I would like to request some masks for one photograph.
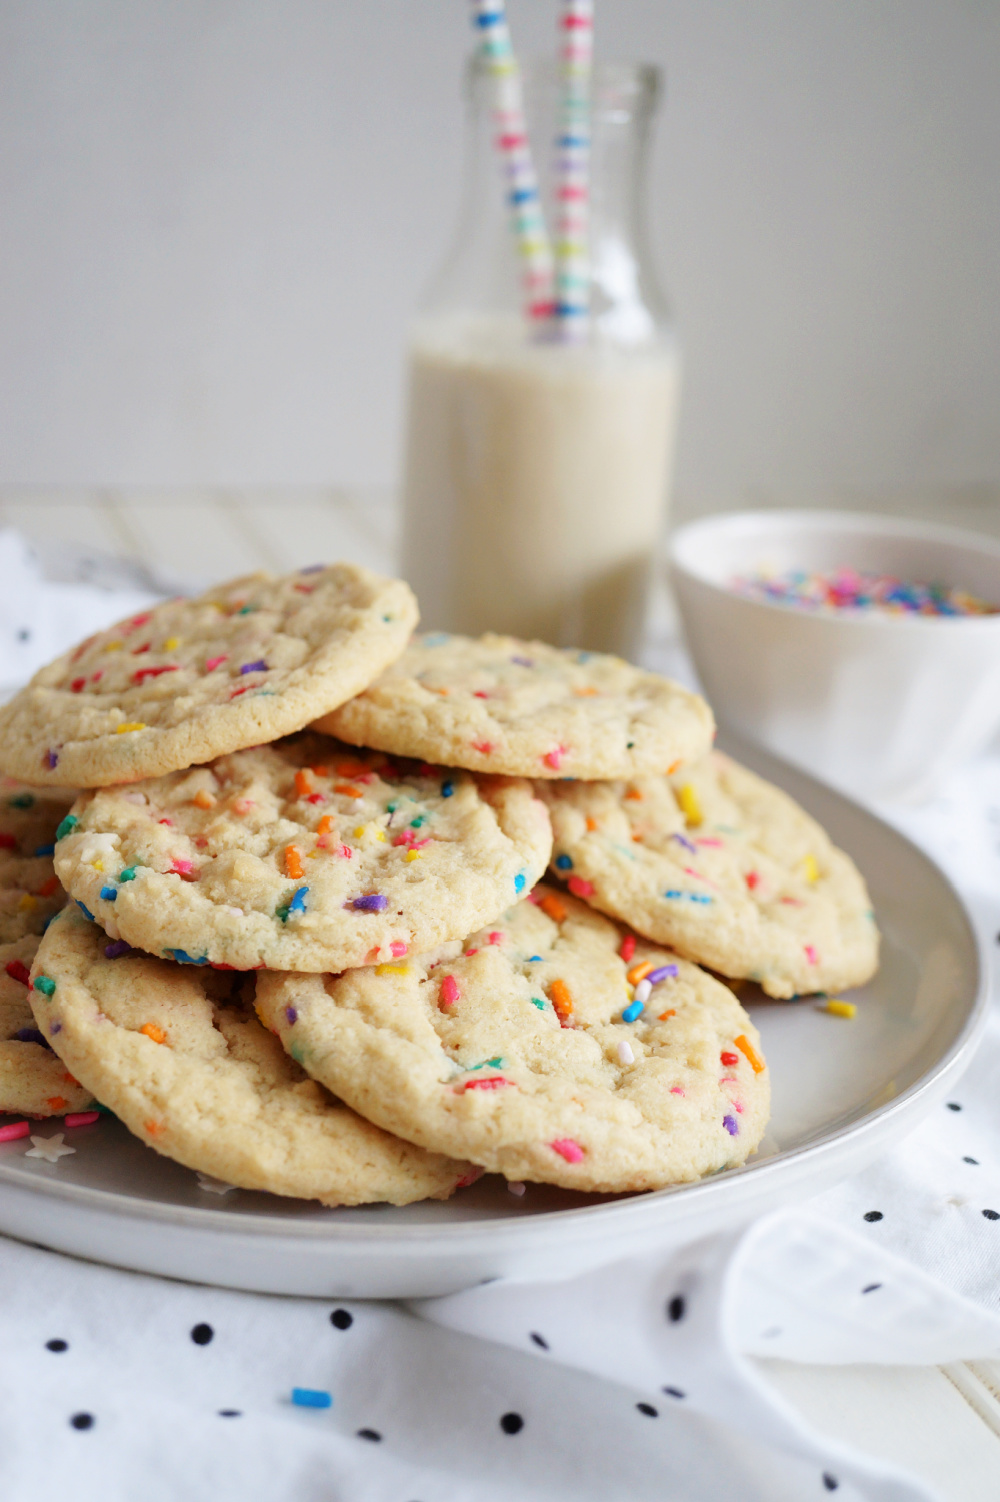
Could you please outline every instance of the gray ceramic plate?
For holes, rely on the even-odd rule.
[[[499,1276],[539,1277],[581,1269],[647,1245],[688,1241],[813,1193],[859,1168],[907,1132],[941,1099],[967,1064],[986,1019],[985,982],[974,933],[959,897],[938,868],[910,842],[862,808],[764,753],[730,741],[726,749],[795,796],[856,860],[868,881],[883,936],[883,964],[875,981],[853,994],[859,1014],[849,1023],[822,1013],[811,1003],[751,1002],[773,1077],[773,1116],[759,1153],[743,1168],[670,1191],[614,1198],[580,1195],[533,1185],[517,1200],[499,1178],[487,1177],[446,1203],[334,1210],[244,1190],[218,1196],[199,1188],[197,1175],[159,1156],[108,1119],[66,1134],[77,1153],[52,1165],[25,1156],[26,1140],[0,1144],[0,1231],[73,1254],[173,1277],[270,1292],[365,1297],[417,1296],[450,1291]]]

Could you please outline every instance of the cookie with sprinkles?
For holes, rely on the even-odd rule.
[[[364,692],[325,717],[316,726],[351,743],[479,771],[542,778],[617,778],[656,772],[703,755],[710,748],[715,724],[705,700],[662,676],[639,669],[617,657],[554,647],[493,634],[474,639],[434,632],[415,639],[403,656]]]
[[[32,967],[32,998],[37,1028],[56,1045],[65,1063],[147,1146],[185,1165],[233,1185],[337,1205],[388,1201],[399,1205],[428,1197],[446,1198],[469,1173],[469,1167],[425,1152],[374,1127],[313,1082],[257,1019],[252,1006],[255,977],[184,968],[116,945],[74,908],[69,908],[48,928]]]
[[[467,934],[499,913],[543,874],[552,850],[549,816],[527,780],[485,778],[423,765],[391,763],[382,753],[361,754],[325,737],[307,734],[236,753],[205,766],[124,787],[91,791],[79,798],[57,844],[56,868],[69,893],[111,934],[156,955],[187,962],[322,971],[392,959]]]
[[[93,1104],[92,1096],[72,1075],[38,1028],[29,1001],[30,968],[41,940],[30,934],[14,943],[0,945],[0,1113],[22,1113],[34,1117],[46,1117],[84,1110]]]
[[[224,583],[197,598],[168,601],[95,635],[44,668],[0,712],[0,767],[37,784],[98,787],[161,775],[293,732],[362,690],[402,652],[419,615],[408,585],[343,562],[281,577],[258,573]]]
[[[30,787],[7,776],[0,779],[0,943],[12,943],[26,935],[42,933],[47,922],[66,903],[66,895],[54,873],[53,856],[57,831],[71,806],[75,793],[71,790]]]
[[[536,1180],[584,1190],[612,1192],[654,1189],[741,1165],[763,1137],[769,1109],[769,1077],[756,1030],[730,989],[692,964],[643,942],[580,902],[542,887],[468,941],[400,962],[330,975],[265,974],[258,978],[257,1011],[313,1076],[378,1124],[430,1149],[458,1154],[513,1180]]]
[[[848,856],[834,846],[822,828],[785,793],[718,752],[673,777],[650,777],[599,784],[536,784],[551,810],[555,837],[554,869],[572,891],[603,911],[630,922],[637,931],[727,976],[754,979],[771,996],[782,998],[863,984],[877,969],[879,937],[864,880]]]

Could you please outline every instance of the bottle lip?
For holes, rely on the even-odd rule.
[[[664,86],[664,71],[659,64],[624,60],[611,60],[594,63],[590,81],[591,109],[598,113],[628,110],[637,113],[651,111],[656,105]],[[561,83],[561,68],[557,58],[528,58],[520,65],[526,93],[557,92]],[[479,52],[473,52],[468,59],[464,78],[466,96],[471,97],[491,79],[488,63]]]

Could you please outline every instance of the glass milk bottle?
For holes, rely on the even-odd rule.
[[[597,66],[590,81],[589,252],[579,297],[588,310],[579,332],[566,334],[527,318],[521,311],[521,274],[500,159],[494,145],[489,76],[478,60],[469,69],[466,179],[458,236],[411,329],[402,569],[421,600],[422,628],[477,634],[489,630],[625,655],[635,654],[664,522],[672,464],[679,383],[679,347],[647,251],[644,211],[646,160],[661,78],[652,66]],[[555,63],[528,70],[524,105],[550,223],[552,219],[550,171],[558,108],[559,76]]]

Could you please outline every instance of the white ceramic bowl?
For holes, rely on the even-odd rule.
[[[928,617],[882,613],[813,612],[742,598],[729,587],[736,576],[798,568],[827,572],[843,566],[963,589],[1000,605],[1000,543],[954,529],[856,513],[801,511],[725,513],[688,525],[673,535],[671,550],[672,576],[688,645],[703,686],[720,722],[859,797],[919,800],[929,795],[945,774],[984,747],[1000,726],[1000,616]]]

